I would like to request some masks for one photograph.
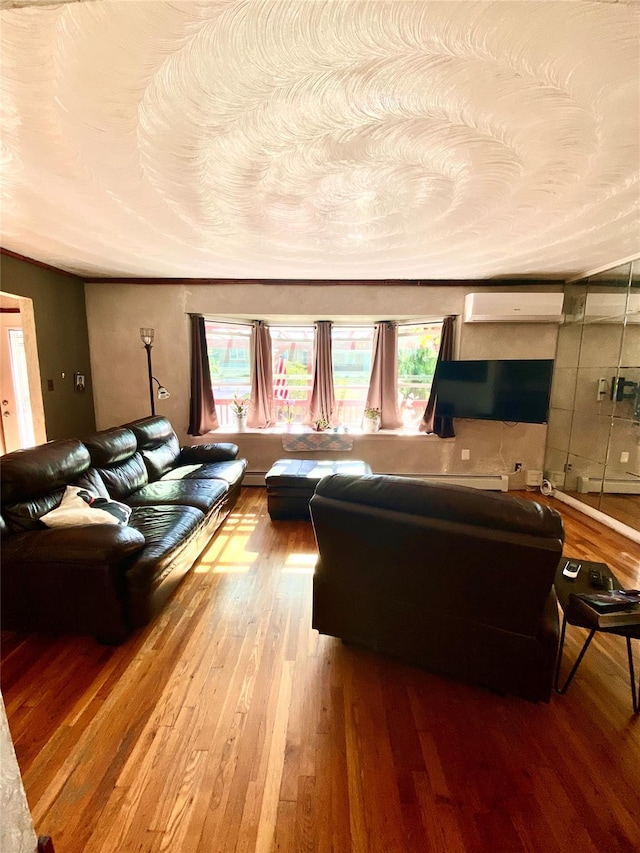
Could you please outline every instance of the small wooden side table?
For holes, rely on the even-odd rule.
[[[589,608],[580,608],[572,603],[571,595],[590,593],[601,591],[590,584],[590,570],[596,569],[604,578],[610,577],[613,582],[613,589],[622,589],[618,580],[606,564],[572,558],[562,557],[557,569],[554,584],[559,603],[563,611],[563,618],[554,684],[554,691],[561,695],[565,693],[574,677],[585,654],[596,632],[600,632],[622,636],[626,638],[633,711],[637,714],[640,710],[640,686],[636,689],[636,684],[631,639],[640,639],[640,613],[629,613],[629,622],[611,627],[600,626],[598,612]],[[567,624],[582,627],[590,631],[586,640],[562,687],[560,685],[560,672]],[[577,577],[573,580],[563,575],[563,570],[569,558],[581,563],[581,568]]]

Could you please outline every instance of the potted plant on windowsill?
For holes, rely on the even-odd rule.
[[[331,429],[331,423],[324,415],[320,415],[311,422],[311,427],[313,431],[320,432]]]
[[[380,429],[381,417],[381,413],[379,409],[374,407],[365,407],[362,426],[363,432],[372,433],[376,432]]]
[[[244,432],[246,428],[249,407],[250,403],[247,397],[242,397],[236,392],[230,405],[232,411],[235,416],[236,422],[236,427],[238,432]]]
[[[287,431],[291,431],[292,426],[295,420],[295,411],[287,400],[286,405],[282,414],[282,417]]]

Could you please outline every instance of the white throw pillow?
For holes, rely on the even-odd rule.
[[[132,509],[122,503],[94,495],[85,489],[77,486],[67,486],[61,502],[58,507],[42,516],[40,520],[48,527],[67,527],[91,524],[112,524],[127,525]]]

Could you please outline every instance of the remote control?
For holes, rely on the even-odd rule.
[[[571,579],[575,579],[577,576],[581,568],[581,563],[576,561],[568,560],[563,570],[563,575]]]

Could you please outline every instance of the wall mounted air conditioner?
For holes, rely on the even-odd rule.
[[[564,320],[563,310],[563,293],[515,292],[481,292],[467,294],[465,298],[465,307],[464,322],[470,323],[474,322],[495,323],[501,322],[560,323]]]

